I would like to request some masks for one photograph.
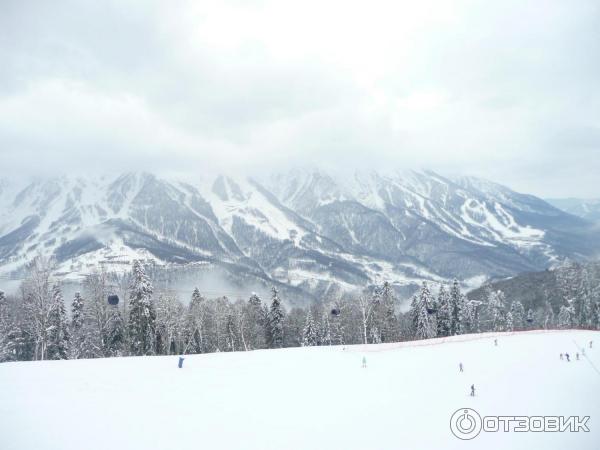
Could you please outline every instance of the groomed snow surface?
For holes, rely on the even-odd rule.
[[[391,450],[450,449],[600,449],[600,375],[593,366],[600,368],[600,332],[562,331],[472,335],[427,341],[383,345],[305,348],[186,356],[183,369],[177,369],[178,357],[140,357],[88,360],[9,363],[0,364],[0,448],[4,450],[78,450],[295,449]],[[474,408],[481,416],[566,415],[589,416],[589,433],[482,433],[473,440],[463,442],[450,433],[450,415],[462,407]],[[576,361],[577,344],[585,349],[586,356]],[[560,352],[571,354],[571,363],[559,359]],[[475,383],[476,397],[469,397],[470,385]],[[367,369],[360,368],[363,355],[367,361]],[[459,361],[464,364],[464,373],[458,371]]]

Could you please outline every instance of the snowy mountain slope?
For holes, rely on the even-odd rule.
[[[37,449],[41,450],[110,449],[147,450],[173,448],[180,450],[203,448],[218,449],[361,449],[386,450],[396,448],[421,449],[561,449],[596,450],[600,439],[600,402],[600,375],[593,367],[600,367],[599,331],[562,331],[472,335],[406,343],[340,347],[312,347],[186,356],[182,370],[177,368],[177,356],[9,363],[0,364],[0,386],[4,387],[0,404],[0,433],[3,450]],[[482,432],[470,442],[457,439],[450,431],[450,417],[461,408],[472,408],[482,416],[589,416],[589,432]],[[587,345],[586,358],[569,362],[559,360],[559,352],[574,354]],[[475,384],[476,397],[469,397],[470,384]],[[367,368],[361,368],[362,356],[366,356]],[[459,361],[464,364],[464,373],[458,370]]]
[[[512,275],[522,271],[543,269],[562,257],[581,259],[595,256],[600,247],[600,234],[590,223],[556,209],[536,197],[519,194],[494,183],[467,177],[453,181],[432,172],[357,173],[350,177],[337,177],[318,171],[297,170],[263,179],[223,176],[187,180],[169,179],[141,172],[101,177],[59,177],[29,181],[4,179],[0,184],[0,273],[17,275],[26,263],[39,253],[56,256],[61,273],[77,277],[102,264],[112,270],[125,270],[133,258],[150,259],[160,265],[198,263],[221,268],[236,276],[280,283],[314,295],[325,293],[334,283],[347,290],[386,280],[410,289],[424,279],[439,281],[455,277],[462,279]]]
[[[567,198],[565,199],[547,199],[546,201],[552,205],[570,214],[584,218],[584,219],[596,222],[600,221],[600,199],[587,199]]]
[[[372,255],[393,261],[408,258],[444,276],[450,276],[458,267],[462,277],[493,273],[504,275],[546,266],[556,259],[568,254],[577,259],[594,252],[587,245],[598,248],[598,236],[588,223],[560,211],[537,198],[517,193],[496,184],[471,178],[453,181],[431,172],[400,172],[384,175],[376,173],[359,174],[337,181],[324,174],[308,172],[301,175],[296,170],[289,177],[279,176],[271,190],[279,193],[281,202],[292,208],[308,204],[312,206],[304,214],[319,226],[319,231],[326,236],[342,242],[355,253]],[[329,191],[322,188],[306,189],[316,184],[330,186]],[[301,201],[303,191],[308,191],[306,203]],[[282,183],[289,179],[288,187]],[[319,192],[327,192],[319,197]]]

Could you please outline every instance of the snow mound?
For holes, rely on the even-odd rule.
[[[361,346],[304,348],[186,356],[183,369],[177,369],[178,356],[11,363],[0,364],[0,447],[4,450],[73,450],[225,449],[382,449],[597,449],[600,438],[600,373],[593,367],[600,368],[600,331],[562,331],[472,335],[407,343]],[[590,416],[588,433],[482,433],[471,441],[462,441],[450,434],[450,416],[459,408],[472,408],[482,415],[567,415]],[[572,354],[571,363],[559,359],[560,352]],[[577,361],[574,355],[584,346],[587,354]],[[470,384],[475,384],[477,396],[469,397]],[[363,356],[367,362],[367,369],[360,368]],[[459,361],[464,364],[464,373],[458,371]]]

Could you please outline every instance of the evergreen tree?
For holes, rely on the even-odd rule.
[[[77,359],[88,356],[86,350],[87,338],[86,340],[87,331],[85,327],[85,322],[84,301],[79,292],[76,292],[73,299],[71,307],[71,318],[70,333],[71,337],[70,354],[70,359]]]
[[[261,349],[266,347],[266,339],[268,334],[266,328],[267,324],[262,302],[260,298],[257,294],[253,293],[249,298],[246,310],[246,320],[248,332],[248,344],[250,349]]]
[[[227,347],[229,351],[236,351],[236,342],[237,338],[236,327],[236,322],[233,314],[228,314],[226,320],[226,339]]]
[[[9,315],[8,301],[3,291],[0,291],[0,362],[9,361],[13,360],[15,357],[15,335],[12,328],[12,321]]]
[[[514,329],[514,325],[512,312],[510,311],[506,314],[505,325],[505,330],[508,331],[513,331]]]
[[[115,306],[110,308],[111,310],[107,327],[106,348],[110,356],[123,356],[125,349],[125,324],[119,308]]]
[[[414,337],[417,339],[426,339],[435,337],[437,332],[436,326],[430,313],[431,305],[433,299],[426,282],[423,282],[420,292],[413,300],[411,307],[411,312],[413,323]]]
[[[527,327],[530,328],[534,327],[534,316],[533,311],[530,307],[527,312],[526,323],[527,321]]]
[[[330,326],[331,330],[331,339],[332,345],[344,345],[346,341],[345,340],[345,324],[344,319],[346,315],[349,308],[347,308],[346,304],[338,300],[336,300],[331,304],[329,309],[336,314],[331,314]]]
[[[48,331],[48,359],[68,359],[69,343],[70,337],[64,302],[61,290],[59,286],[55,284],[52,290],[52,304],[50,310],[48,322],[49,326]]]
[[[595,302],[594,304],[592,317],[593,317],[592,321],[592,325],[595,329],[599,329],[600,331],[600,302]]]
[[[399,326],[395,311],[396,298],[394,294],[393,289],[390,284],[386,281],[383,285],[379,293],[380,308],[382,312],[381,327],[381,341],[385,343],[388,342],[397,342],[399,339]]]
[[[204,299],[200,293],[199,289],[196,287],[193,292],[187,313],[185,338],[186,344],[184,352],[195,354],[206,352],[204,324],[206,307]]]
[[[309,309],[306,318],[306,322],[303,330],[302,337],[302,346],[316,346],[317,344],[318,336],[314,320],[312,314]]]
[[[548,300],[545,301],[544,310],[544,328],[547,329],[552,328],[555,324],[555,316],[554,311]]]
[[[559,312],[558,317],[558,327],[564,329],[568,329],[573,328],[574,324],[573,322],[574,315],[574,311],[572,306],[562,305]]]
[[[473,300],[469,300],[463,295],[461,295],[462,311],[461,321],[462,327],[462,333],[468,333],[477,332],[479,327],[478,320],[477,309],[480,302]]]
[[[319,340],[322,345],[332,345],[332,337],[331,326],[328,312],[326,310],[323,314],[322,319],[321,334]]]
[[[454,279],[453,283],[450,290],[450,335],[457,335],[463,333],[461,319],[463,317],[464,299],[461,293],[459,284],[458,280]]]
[[[513,329],[520,330],[524,328],[525,320],[525,309],[520,301],[513,301],[511,305],[510,312],[512,316]]]
[[[503,291],[491,291],[490,289],[486,307],[487,309],[487,315],[491,324],[491,331],[499,332],[506,330],[507,323],[507,313],[505,305],[505,297]]]
[[[132,267],[129,301],[129,321],[128,325],[131,353],[134,355],[151,355],[155,353],[155,324],[156,316],[151,299],[153,292],[153,287],[140,261],[135,260]]]
[[[560,313],[563,313],[562,320],[566,320],[568,316],[569,328],[579,324],[579,318],[581,310],[581,302],[582,298],[580,289],[582,284],[581,271],[579,265],[567,259],[564,261],[563,265],[556,270],[556,279],[560,294],[563,300],[563,304],[568,310],[563,311],[562,308],[559,312],[559,327],[561,322],[561,318]]]
[[[269,344],[270,348],[281,348],[283,345],[283,324],[285,315],[279,298],[277,289],[272,286],[272,299],[269,314]]]
[[[450,305],[450,297],[444,286],[445,285],[441,285],[439,290],[437,302],[437,312],[436,316],[437,332],[437,336],[449,336],[451,331],[451,323],[450,314],[451,310]]]

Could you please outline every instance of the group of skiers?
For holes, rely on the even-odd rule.
[[[560,353],[559,358],[560,356],[560,360],[565,360],[566,358],[567,363],[571,361],[569,353]],[[581,355],[585,357],[585,349],[583,346],[581,349]],[[576,361],[580,360],[580,356],[579,352],[576,352]],[[589,349],[593,348],[593,341],[589,341]]]

